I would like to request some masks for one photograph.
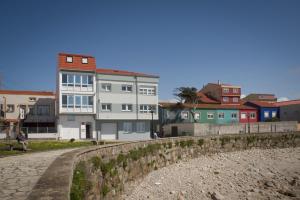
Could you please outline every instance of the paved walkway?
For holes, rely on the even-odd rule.
[[[62,149],[64,150],[47,151],[49,152],[31,153],[22,155],[0,158],[0,200],[24,200],[30,192],[41,176],[46,170],[53,161],[60,155],[66,152],[74,150],[75,149]]]

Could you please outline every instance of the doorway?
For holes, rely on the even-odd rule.
[[[172,126],[171,129],[171,136],[173,137],[177,137],[178,135],[178,127],[176,126]]]
[[[90,124],[86,124],[86,139],[91,139],[92,138],[91,129],[91,125]]]

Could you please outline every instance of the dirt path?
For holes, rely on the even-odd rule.
[[[190,200],[209,199],[246,199],[250,200],[263,199],[300,199],[300,148],[290,148],[286,149],[273,149],[263,150],[255,149],[238,152],[224,153],[217,154],[210,156],[204,156],[188,161],[184,161],[150,173],[141,183],[137,185],[130,195],[124,195],[123,198],[130,200],[156,199],[163,200],[186,199]]]

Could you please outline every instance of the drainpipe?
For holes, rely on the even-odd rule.
[[[138,100],[138,93],[139,95],[138,90],[138,83],[137,76],[133,77],[135,78],[135,82],[136,92],[136,120],[138,121],[139,118],[138,113],[139,104],[137,103],[139,103]]]

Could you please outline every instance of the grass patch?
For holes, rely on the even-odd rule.
[[[256,136],[248,136],[247,139],[247,145],[254,143],[256,140],[257,139]]]
[[[108,194],[110,190],[108,186],[105,184],[101,187],[101,195],[104,197]]]
[[[224,146],[225,144],[230,142],[230,137],[228,137],[224,136],[226,137],[222,137],[220,138],[221,142],[221,145]]]
[[[84,199],[84,197],[87,191],[89,191],[91,187],[91,183],[86,179],[85,167],[85,163],[86,162],[82,161],[77,164],[75,169],[73,173],[73,178],[71,190],[70,195],[70,199],[73,200],[79,200]]]
[[[204,139],[199,139],[198,142],[198,146],[203,146],[204,142]]]
[[[28,152],[36,152],[61,149],[73,148],[89,146],[91,146],[94,144],[90,141],[77,141],[73,142],[65,141],[30,141],[29,139],[28,143],[29,143],[27,147],[31,150],[27,151]],[[12,155],[24,154],[24,152],[20,150],[22,149],[22,145],[17,143],[18,142],[14,141],[10,142],[14,147],[14,148],[18,148],[18,150],[13,150],[11,151],[6,148],[8,148],[7,143],[10,143],[5,141],[1,141],[0,144],[0,157]]]

